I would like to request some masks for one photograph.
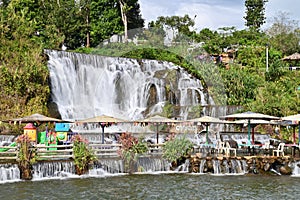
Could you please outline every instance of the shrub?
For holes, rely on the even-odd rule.
[[[139,139],[138,140],[135,136],[134,138],[130,133],[123,133],[119,138],[118,140],[121,145],[122,143],[122,146],[118,153],[124,161],[126,166],[129,168],[129,173],[133,172],[133,165],[136,161],[139,154],[143,154],[147,152],[148,151],[148,147],[146,142],[143,142],[141,138]]]
[[[32,164],[35,163],[37,158],[36,153],[36,149],[32,147],[30,138],[25,134],[23,134],[19,136],[16,141],[19,145],[19,152],[17,158],[17,159],[21,173],[21,178],[27,180],[33,179],[32,178]]]
[[[81,135],[77,134],[78,135],[74,135],[71,140],[73,143],[74,162],[75,163],[76,173],[79,175],[84,174],[88,169],[89,164],[97,159],[94,153],[91,149],[88,148],[88,143]]]
[[[170,138],[165,144],[163,147],[163,157],[177,166],[183,158],[189,155],[193,147],[193,143],[184,136],[184,137],[181,138],[177,137],[170,137]]]

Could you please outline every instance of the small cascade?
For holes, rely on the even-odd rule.
[[[96,173],[98,175],[104,172],[103,171],[103,170],[108,173],[114,174],[117,173],[124,173],[125,171],[124,163],[123,160],[119,159],[100,159],[100,160],[96,162],[94,166],[93,173]]]
[[[292,176],[300,176],[300,161],[299,161],[295,163],[294,164],[294,168],[292,174]]]
[[[231,173],[234,174],[239,174],[243,173],[242,165],[241,164],[240,160],[238,160],[232,159],[231,162]]]
[[[200,162],[199,169],[199,173],[203,174],[204,173],[204,169],[206,162],[205,158],[204,160],[203,158]]]
[[[94,169],[90,169],[88,174],[90,175],[88,176],[105,176],[109,175],[109,173],[103,169],[101,168],[92,168]]]
[[[14,140],[17,136],[15,135],[0,135],[0,146],[5,146],[13,142]]]
[[[19,181],[20,179],[20,171],[17,164],[1,164],[0,167],[0,183],[2,182],[15,181]]]
[[[221,172],[221,168],[220,161],[218,160],[212,160],[213,164],[213,174],[217,175],[222,174]]]
[[[167,160],[161,158],[145,157],[139,157],[137,163],[138,166],[138,170],[142,172],[147,172],[164,171],[169,171],[170,169],[170,163],[166,161]],[[188,165],[187,165],[183,167],[181,171],[185,170],[186,171],[187,171]]]
[[[247,160],[240,160],[242,172],[243,173],[245,174],[248,173],[248,165],[246,161]]]
[[[185,163],[182,164],[175,169],[175,171],[180,172],[188,172],[189,166],[190,163],[188,159],[187,160],[186,158]]]
[[[65,161],[63,162],[48,162],[38,163],[33,165],[33,171],[34,171],[33,175],[33,179],[47,178],[58,177],[67,177],[71,175],[69,174],[75,174],[75,166],[73,162],[69,162]]]
[[[230,167],[226,159],[225,161],[224,159],[223,164],[223,173],[228,174],[230,173]]]

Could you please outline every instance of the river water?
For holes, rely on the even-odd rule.
[[[166,199],[170,200],[183,199],[290,199],[299,199],[300,183],[299,185],[300,177],[284,176],[264,176],[258,175],[222,176],[204,175],[184,173],[165,173],[161,174],[146,174],[124,175],[119,175],[95,177],[73,177],[54,179],[44,179],[32,181],[22,181],[11,183],[5,183],[0,186],[0,200],[11,199],[20,199],[24,200],[41,199],[112,199]]]

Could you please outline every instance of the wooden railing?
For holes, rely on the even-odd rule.
[[[68,159],[72,159],[73,157],[73,144],[69,144],[71,145],[50,145],[52,146],[39,145],[35,146],[36,150],[37,160],[55,160]]]
[[[15,160],[17,159],[18,151],[18,147],[10,146],[0,146],[0,160]]]
[[[117,152],[121,147],[123,145],[119,144],[89,144],[89,146],[94,152],[97,157],[119,157],[119,154]]]
[[[93,150],[96,156],[101,158],[102,157],[119,157],[118,150],[121,149],[122,145],[120,144],[89,144],[89,148],[90,146]],[[149,144],[148,147],[149,147],[149,151],[146,153],[149,155],[162,155],[162,146],[165,144]]]

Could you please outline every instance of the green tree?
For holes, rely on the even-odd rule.
[[[153,27],[163,28],[165,31],[170,30],[171,30],[173,34],[172,37],[173,40],[181,36],[191,36],[193,32],[190,30],[195,24],[194,20],[189,17],[187,14],[182,17],[180,16],[174,16],[168,17],[170,16],[165,17],[163,16],[159,16],[155,22],[151,22],[148,24],[152,27],[155,26]]]
[[[91,36],[91,46],[94,47],[100,44],[103,40],[108,38],[115,34],[121,33],[124,29],[124,25],[122,20],[122,16],[121,7],[118,0],[91,0],[90,16]],[[121,2],[124,2],[124,7],[126,7],[126,20],[128,29],[142,28],[144,25],[144,21],[141,16],[140,12],[140,8],[137,0],[127,0]]]
[[[43,113],[47,113],[47,103],[50,92],[48,80],[48,70],[45,63],[45,59],[42,55],[43,47],[42,41],[37,33],[38,24],[36,22],[35,18],[37,14],[36,4],[32,1],[16,0],[9,3],[9,4],[5,9],[1,9],[1,26],[4,29],[0,29],[0,86],[2,91],[0,114],[2,117],[7,118],[13,116],[31,114],[33,111]]]
[[[269,35],[270,39],[270,45],[283,53],[283,55],[289,55],[300,51],[300,29],[298,25],[298,22],[290,19],[288,13],[283,12],[279,12],[276,16],[277,17],[274,17],[272,26],[267,30],[267,34]]]
[[[227,104],[230,105],[240,105],[245,106],[249,103],[253,102],[255,100],[256,96],[256,89],[262,85],[263,85],[264,81],[263,77],[255,73],[251,73],[246,69],[248,68],[241,68],[241,67],[237,65],[238,66],[231,66],[229,70],[223,69],[220,70],[224,83],[227,98]]]
[[[207,53],[212,54],[218,54],[222,53],[222,49],[219,44],[220,44],[221,38],[217,31],[213,31],[207,28],[203,29],[199,32],[199,33],[195,35],[195,38],[197,42],[204,42],[203,47],[206,51]]]
[[[269,1],[267,0],[245,0],[246,14],[247,15],[243,18],[246,20],[245,25],[251,29],[256,30],[254,31],[259,31],[260,27],[265,23],[265,4]]]
[[[260,112],[271,115],[276,116],[286,116],[295,113],[295,111],[299,111],[299,105],[300,101],[296,94],[295,87],[299,81],[296,81],[288,77],[283,77],[277,81],[264,83],[264,85],[256,90],[256,101],[254,101],[247,107],[251,110],[255,112]]]

